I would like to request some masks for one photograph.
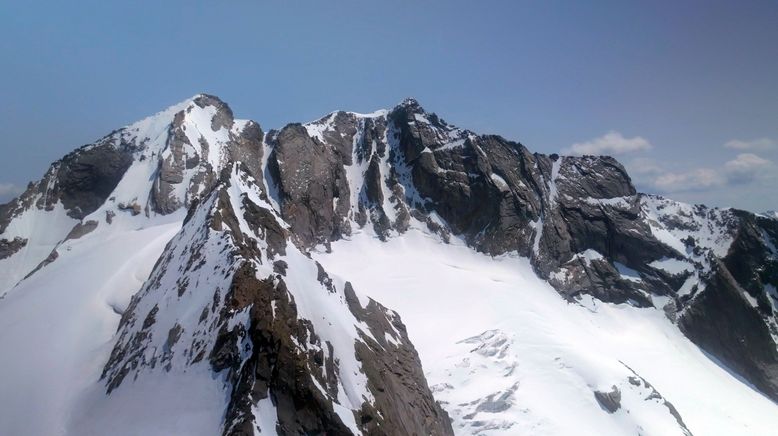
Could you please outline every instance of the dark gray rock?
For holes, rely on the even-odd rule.
[[[245,167],[246,172],[258,181],[264,180],[261,168],[261,164],[264,152],[262,144],[264,139],[264,134],[259,124],[253,121],[249,121],[238,136],[231,133],[231,141],[228,146],[228,151],[231,162],[241,162]]]
[[[229,129],[233,127],[234,119],[233,112],[227,104],[215,96],[206,94],[201,94],[192,100],[199,108],[211,107],[215,107],[215,113],[212,118],[210,126],[213,131],[217,131],[223,128]]]
[[[624,365],[633,375],[628,378],[628,381],[631,385],[648,390],[651,393],[643,400],[647,401],[652,400],[658,400],[668,409],[669,413],[673,416],[682,432],[686,436],[693,436],[692,432],[689,430],[680,414],[673,404],[662,396],[652,385],[628,366]]]
[[[65,239],[66,240],[78,239],[93,231],[97,228],[99,223],[93,220],[89,220],[84,222],[76,224],[73,228],[68,234]]]
[[[186,157],[184,153],[184,148],[192,145],[182,127],[185,119],[184,110],[175,115],[174,119],[169,129],[166,155],[160,156],[158,175],[154,182],[151,199],[154,210],[162,214],[170,214],[182,206],[180,201],[174,194],[174,185],[182,183],[184,179],[184,171],[186,167]],[[207,147],[207,143],[199,145]]]
[[[43,180],[47,183],[40,183],[39,192],[44,190],[39,207],[51,208],[60,199],[72,218],[81,219],[91,213],[104,203],[121,179],[132,162],[132,149],[123,147],[116,147],[112,144],[105,142],[83,147],[67,155],[61,160],[52,164],[52,169]]]
[[[601,300],[618,304],[629,303],[639,307],[651,307],[652,303],[648,295],[648,290],[640,283],[630,280],[624,279],[616,268],[604,258],[591,260],[581,257],[575,257],[570,261],[566,263],[558,270],[561,274],[550,275],[549,283],[565,296],[572,299],[583,294],[591,295]]]
[[[352,165],[353,146],[354,138],[357,132],[358,121],[354,115],[343,111],[333,113],[331,121],[332,130],[327,130],[323,133],[324,143],[332,146],[340,162],[344,165]]]
[[[770,330],[758,308],[752,307],[743,295],[746,291],[740,286],[723,262],[717,261],[705,291],[692,300],[679,320],[679,326],[690,339],[717,359],[727,368],[741,375],[762,392],[774,400],[778,402],[778,351],[772,338]]]
[[[41,262],[30,272],[24,277],[26,279],[30,277],[38,271],[48,265],[54,262],[59,256],[59,252],[55,249]]]
[[[350,233],[350,227],[346,218],[350,208],[349,201],[350,192],[343,166],[332,148],[325,145],[310,137],[303,125],[293,124],[282,129],[274,139],[274,150],[270,157],[277,176],[282,215],[292,228],[294,235],[303,246],[311,247]]]
[[[614,385],[610,392],[593,391],[595,398],[602,408],[609,413],[614,413],[621,408],[621,393],[619,389]]]
[[[0,239],[0,260],[10,257],[19,251],[27,245],[28,240],[24,238],[16,237],[11,240],[4,239]]]
[[[368,379],[368,386],[375,399],[375,404],[365,403],[360,414],[359,421],[365,434],[374,435],[416,434],[435,435],[453,435],[448,416],[433,398],[422,370],[418,355],[408,338],[406,329],[399,316],[371,299],[366,307],[362,307],[350,283],[346,283],[345,294],[349,308],[358,320],[366,324],[372,334],[372,338],[362,333],[362,342],[358,342],[356,346],[357,359],[361,362]],[[387,342],[386,337],[392,337],[395,341]]]

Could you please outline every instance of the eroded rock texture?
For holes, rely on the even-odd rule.
[[[150,376],[161,370],[173,374],[183,368],[207,365],[230,396],[223,427],[224,435],[251,435],[268,422],[259,420],[258,410],[271,410],[276,419],[274,427],[279,434],[346,434],[359,433],[381,435],[409,434],[452,435],[449,419],[432,397],[416,353],[397,314],[370,300],[364,306],[350,284],[336,281],[290,241],[291,234],[281,225],[267,202],[256,202],[262,191],[237,163],[190,214],[180,235],[169,244],[144,288],[136,295],[121,321],[119,340],[103,373],[108,393],[121,389],[133,390],[133,379]],[[203,311],[191,311],[189,307],[201,307]]]

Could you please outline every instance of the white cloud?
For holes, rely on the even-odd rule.
[[[734,139],[724,144],[724,147],[737,150],[770,150],[776,148],[777,145],[776,142],[768,138],[761,138],[749,141],[738,140]]]
[[[625,159],[625,165],[637,189],[644,192],[652,192],[668,196],[682,201],[707,203],[720,206],[732,206],[755,210],[774,209],[778,198],[774,187],[778,185],[778,140],[762,138],[749,141],[733,140],[728,142],[722,147],[731,150],[727,152],[721,148],[711,156],[685,156],[677,158],[671,152],[662,159],[654,159],[651,152]],[[586,153],[607,148],[604,144],[606,136],[581,144],[576,144],[567,151]],[[717,155],[725,154],[718,163],[712,163]],[[642,148],[634,146],[620,148],[636,151]],[[697,166],[692,162],[707,161]]]
[[[0,199],[9,199],[21,193],[22,191],[21,187],[19,187],[11,183],[0,183]]]
[[[616,131],[610,131],[604,135],[586,142],[576,143],[570,147],[562,151],[562,154],[571,155],[616,155],[641,151],[650,150],[653,146],[645,139],[638,136],[631,138],[626,138],[620,133]]]
[[[653,183],[655,187],[662,191],[668,192],[696,191],[709,189],[723,185],[726,181],[719,172],[709,168],[698,168],[687,172],[679,173],[666,172],[660,175],[655,179]]]
[[[724,166],[728,180],[732,183],[736,184],[747,183],[762,175],[772,167],[772,162],[752,153],[739,154],[735,159],[726,162]]]
[[[643,176],[641,184],[652,187],[662,193],[693,192],[705,191],[738,185],[749,184],[758,179],[766,180],[770,177],[776,175],[775,171],[778,167],[769,160],[752,153],[742,153],[717,168],[696,168],[685,171],[665,171],[651,159],[635,159],[628,165],[629,169],[639,176]]]

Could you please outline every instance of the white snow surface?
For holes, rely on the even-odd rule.
[[[721,209],[683,203],[652,195],[641,195],[641,212],[646,219],[653,235],[659,241],[675,250],[684,260],[665,258],[654,261],[649,265],[655,268],[664,270],[672,275],[682,274],[688,271],[692,273],[676,291],[679,296],[685,296],[693,292],[696,286],[698,296],[705,287],[705,283],[699,278],[711,270],[709,253],[721,258],[726,255],[734,239],[731,227],[732,222],[735,218],[729,209]]]
[[[681,274],[685,272],[689,272],[694,271],[694,266],[687,261],[671,258],[666,257],[649,263],[651,267],[666,271],[672,275],[676,275]]]
[[[108,355],[120,316],[115,310],[124,310],[130,298],[142,285],[167,242],[180,229],[180,214],[171,220],[136,229],[117,230],[103,222],[95,231],[79,239],[65,242],[57,260],[22,282],[0,302],[0,343],[4,350],[0,359],[0,435],[64,435],[78,398],[98,379]]]
[[[20,251],[5,259],[0,259],[0,297],[13,287],[45,259],[46,259],[59,242],[63,240],[78,221],[68,216],[66,211],[61,203],[57,203],[52,211],[38,209],[34,207],[24,211],[21,215],[11,221],[8,227],[2,235],[4,239],[12,240],[16,237],[21,237],[27,239],[27,243]]]
[[[692,254],[682,240],[691,237],[697,246],[705,250],[709,250],[719,257],[725,257],[734,238],[727,231],[726,223],[731,217],[731,212],[727,209],[709,208],[702,206],[696,206],[667,199],[657,196],[642,196],[642,212],[649,222],[653,235],[662,242],[682,254]],[[677,225],[673,222],[677,222],[683,225]]]
[[[358,289],[399,312],[407,326],[410,338],[419,352],[431,388],[452,417],[457,435],[662,435],[683,434],[667,408],[649,397],[646,392],[628,382],[633,370],[647,381],[668,401],[676,407],[690,431],[697,435],[774,435],[778,420],[776,405],[730,375],[699,350],[659,310],[607,304],[586,297],[577,304],[566,303],[551,286],[537,278],[526,259],[512,256],[493,258],[475,252],[457,241],[447,246],[416,224],[408,233],[383,243],[366,232],[332,244],[332,253],[317,252],[314,257],[329,271],[347,277]],[[608,392],[615,384],[622,392],[622,409],[611,415],[598,405],[593,390]]]

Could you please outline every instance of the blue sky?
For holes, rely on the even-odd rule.
[[[338,108],[366,112],[393,105],[410,95],[452,123],[483,133],[496,133],[521,142],[535,152],[612,153],[627,166],[641,191],[662,193],[681,200],[757,210],[778,209],[778,43],[778,1],[591,2],[525,1],[261,2],[257,1],[67,2],[29,1],[0,3],[0,58],[0,96],[0,201],[10,199],[27,181],[41,177],[49,163],[72,149],[199,92],[214,93],[229,103],[238,117],[255,119],[267,130],[295,121],[309,121]]]

